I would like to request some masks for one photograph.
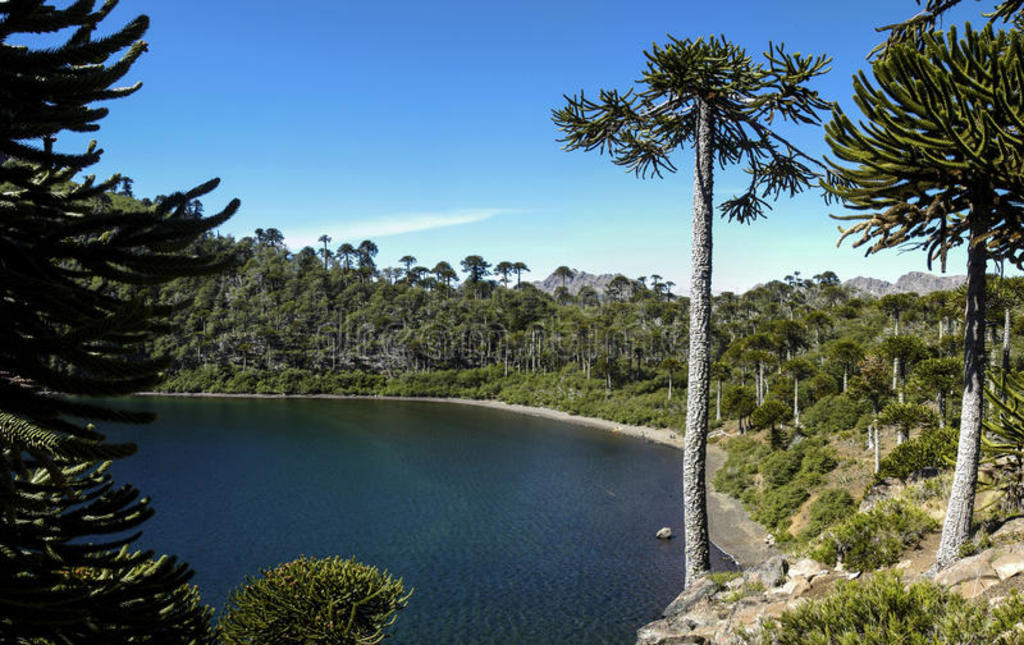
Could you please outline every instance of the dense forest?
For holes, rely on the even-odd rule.
[[[402,255],[395,266],[378,267],[378,246],[373,241],[289,252],[273,228],[239,240],[209,236],[198,243],[207,251],[232,254],[233,268],[217,276],[180,279],[161,288],[162,300],[181,303],[185,293],[196,297],[174,322],[175,331],[154,347],[175,357],[163,388],[169,391],[280,394],[347,394],[482,398],[551,408],[633,424],[685,428],[688,299],[674,295],[659,277],[615,278],[603,294],[587,287],[572,295],[563,285],[550,295],[505,269],[515,262],[490,263],[477,254],[460,262],[462,281],[450,262],[440,261],[431,270]],[[963,290],[871,296],[844,287],[834,273],[826,270],[805,279],[798,271],[740,294],[725,292],[714,296],[711,428],[726,432],[730,461],[716,479],[717,488],[739,497],[780,542],[812,540],[842,513],[864,489],[871,472],[905,477],[924,467],[945,467],[954,454],[962,374]],[[991,276],[988,285],[989,366],[1012,373],[1024,367],[1020,348],[1024,279]],[[818,504],[830,519],[817,521],[809,530],[794,518]],[[849,480],[819,503],[820,488],[829,477]],[[844,462],[844,475],[827,475]]]
[[[276,393],[369,393],[494,396],[503,389],[502,382],[544,377],[562,384],[563,402],[548,398],[546,403],[583,410],[574,399],[614,397],[617,392],[644,393],[652,416],[629,420],[671,424],[676,401],[685,395],[688,298],[673,295],[658,276],[633,280],[619,275],[604,294],[586,287],[575,295],[562,288],[549,295],[503,270],[513,262],[498,262],[496,272],[481,255],[461,261],[465,279],[460,283],[450,262],[440,261],[430,270],[404,255],[397,266],[376,267],[377,244],[342,245],[336,254],[307,247],[292,254],[271,229],[240,240],[209,236],[200,244],[235,257],[234,268],[218,276],[190,278],[162,287],[162,299],[174,303],[193,293],[192,306],[179,313],[174,332],[155,347],[175,358],[166,387],[171,390]],[[714,296],[713,354],[715,379],[715,420],[740,419],[745,427],[766,415],[753,413],[779,400],[795,418],[823,397],[845,392],[882,410],[889,399],[904,403],[930,403],[948,421],[961,368],[962,293],[892,294],[878,299],[845,289],[834,272],[824,271],[806,279],[798,272],[739,294],[727,292]],[[990,280],[990,365],[1020,368],[1021,360],[1010,351],[1022,281],[1011,278]],[[886,372],[885,385],[877,383],[874,371]]]

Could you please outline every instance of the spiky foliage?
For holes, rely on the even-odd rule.
[[[200,605],[197,592],[186,583],[193,573],[171,556],[154,559],[152,552],[131,552],[128,545],[140,535],[134,530],[154,512],[146,499],[139,499],[139,492],[130,486],[116,487],[107,471],[110,461],[97,465],[86,463],[61,468],[59,481],[42,469],[23,475],[4,502],[10,513],[0,525],[0,634],[6,642],[31,642],[36,637],[48,643],[209,643],[211,610]],[[101,543],[79,541],[85,536],[109,536]]]
[[[1024,266],[1024,137],[1024,36],[1018,32],[973,31],[968,24],[961,39],[954,28],[947,33],[925,33],[917,44],[897,44],[872,65],[877,88],[862,71],[854,80],[855,100],[869,122],[856,125],[837,106],[825,134],[836,157],[850,165],[833,164],[837,182],[827,188],[860,213],[838,218],[857,222],[842,232],[840,241],[856,235],[855,246],[867,245],[867,254],[894,247],[923,248],[929,264],[938,258],[944,266],[948,249],[964,244],[968,246],[964,386],[958,464],[938,558],[940,567],[950,564],[969,535],[977,477],[984,375],[985,269],[989,256]]]
[[[106,195],[122,181],[118,174],[103,182],[80,174],[102,155],[94,141],[82,153],[56,151],[53,146],[62,132],[95,132],[108,110],[94,103],[129,96],[141,85],[115,87],[147,47],[141,38],[149,22],[143,15],[105,37],[92,36],[117,3],[82,0],[57,8],[39,0],[14,0],[0,4],[0,237],[0,439],[0,625],[5,641],[28,636],[59,642],[166,642],[174,629],[174,643],[202,637],[207,613],[192,602],[184,582],[192,575],[187,566],[166,558],[150,564],[151,553],[131,554],[124,548],[135,538],[122,536],[152,513],[132,487],[114,488],[97,462],[132,454],[135,445],[107,443],[90,423],[97,421],[143,422],[152,415],[118,410],[67,395],[120,396],[157,383],[164,359],[143,359],[147,342],[164,329],[172,307],[156,303],[145,287],[183,276],[208,274],[223,267],[228,259],[192,254],[190,244],[235,213],[237,200],[212,218],[195,218],[189,203],[215,188],[217,180],[164,199],[154,209],[117,208]],[[40,34],[66,38],[49,49],[24,44]],[[121,534],[105,544],[92,544],[91,535]]]
[[[555,123],[566,134],[561,140],[566,150],[597,150],[641,177],[677,171],[670,156],[680,148],[693,143],[697,137],[698,103],[708,103],[715,118],[713,155],[720,167],[743,163],[751,178],[747,190],[719,205],[723,215],[744,223],[765,215],[769,202],[783,193],[794,195],[817,177],[809,165],[818,163],[778,134],[771,127],[776,118],[799,123],[818,123],[817,112],[830,106],[807,84],[809,80],[828,71],[829,57],[786,53],[784,46],[770,44],[762,62],[755,62],[744,49],[718,36],[706,39],[680,40],[670,37],[669,43],[644,53],[648,62],[635,91],[601,90],[597,101],[587,98],[583,92],[568,99],[566,107],[552,112]]]
[[[402,580],[351,559],[334,556],[325,559],[302,558],[262,572],[262,576],[249,579],[229,596],[227,611],[220,623],[222,642],[228,645],[281,645],[315,643],[346,645],[372,645],[384,640],[399,611],[405,607],[412,592],[406,593]]]
[[[1024,511],[1024,375],[1001,372],[989,379],[989,387],[985,391],[986,398],[993,407],[994,413],[987,416],[984,422],[986,432],[982,445],[984,460],[982,466],[979,485],[983,489],[998,492],[993,501],[1004,514],[1018,514]]]
[[[837,178],[848,183],[830,188],[850,208],[868,213],[835,217],[856,223],[843,231],[840,241],[852,236],[855,247],[867,245],[867,254],[899,246],[925,249],[929,268],[937,258],[945,269],[947,251],[968,241],[972,222],[983,219],[986,225],[985,247],[990,255],[1024,267],[1024,204],[1020,197],[1024,188],[1024,59],[1024,38],[1017,32],[994,32],[990,26],[978,33],[967,26],[962,40],[956,31],[923,35],[923,52],[910,45],[894,46],[887,57],[872,64],[877,87],[861,71],[854,79],[855,101],[870,123],[855,125],[839,107],[825,130],[835,156],[851,165],[832,165]]]
[[[872,54],[884,52],[894,44],[919,41],[923,35],[935,29],[941,19],[951,10],[961,4],[962,0],[926,0],[923,8],[918,13],[904,21],[880,27],[877,31],[888,31],[889,35],[885,41],[872,50]],[[1024,0],[1002,0],[995,3],[990,12],[982,14],[993,22],[997,21],[1012,22],[1019,27],[1024,26]],[[923,0],[916,0],[919,7]]]
[[[705,480],[705,469],[710,380],[710,305],[714,167],[744,163],[751,179],[745,191],[719,205],[724,216],[746,223],[764,215],[770,200],[783,193],[796,194],[816,177],[808,163],[816,163],[772,129],[773,120],[818,124],[818,112],[829,106],[807,82],[828,70],[829,58],[786,53],[783,46],[769,45],[762,62],[754,62],[744,49],[714,35],[707,39],[681,40],[670,37],[669,43],[646,52],[647,65],[635,91],[600,90],[598,102],[582,94],[567,99],[566,107],[553,111],[553,119],[563,134],[564,149],[598,150],[640,177],[676,171],[671,155],[681,147],[693,144],[695,158],[691,266],[688,397],[683,471],[687,582],[697,580],[710,569]]]

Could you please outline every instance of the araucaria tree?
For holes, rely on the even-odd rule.
[[[110,34],[93,40],[93,32],[117,3],[108,0],[99,10],[88,0],[52,6],[40,0],[0,2],[0,262],[0,487],[0,638],[3,642],[102,643],[186,643],[207,640],[209,616],[186,583],[192,572],[182,562],[127,548],[138,534],[130,534],[154,511],[132,486],[114,487],[105,461],[133,453],[135,445],[107,443],[91,422],[143,422],[152,415],[116,409],[81,398],[88,395],[119,396],[155,385],[167,361],[139,358],[176,308],[156,303],[145,287],[183,276],[208,274],[226,266],[226,259],[192,254],[189,245],[237,210],[237,199],[213,218],[194,218],[189,204],[215,187],[217,181],[165,198],[152,208],[123,209],[108,196],[122,181],[119,175],[99,183],[78,173],[98,161],[101,152],[93,143],[82,153],[55,151],[59,133],[95,131],[108,110],[93,103],[131,95],[140,86],[114,87],[147,47],[140,39],[149,23],[143,16]],[[29,46],[39,34],[66,34],[66,40],[47,49]]]
[[[775,119],[818,124],[818,113],[829,106],[807,82],[826,71],[830,58],[787,54],[782,46],[770,45],[761,62],[755,62],[744,50],[720,37],[692,40],[671,40],[645,53],[647,65],[635,88],[622,93],[615,90],[601,90],[596,101],[581,94],[567,99],[567,106],[553,112],[553,120],[562,131],[565,150],[598,150],[642,178],[677,170],[670,157],[678,149],[693,145],[694,171],[688,397],[683,471],[687,585],[710,570],[706,501],[705,469],[710,380],[710,339],[713,199],[713,168],[744,163],[751,179],[745,191],[719,205],[723,217],[748,223],[764,215],[771,199],[803,190],[815,177],[811,159],[770,128]]]
[[[869,122],[856,125],[837,107],[827,128],[827,138],[838,161],[834,164],[835,182],[830,188],[850,208],[865,212],[840,218],[857,222],[843,232],[841,240],[854,236],[854,246],[867,245],[867,254],[894,247],[920,248],[926,252],[929,267],[938,258],[944,267],[948,249],[964,244],[968,247],[962,412],[956,469],[937,559],[939,568],[952,564],[969,535],[976,487],[982,422],[985,345],[984,339],[986,262],[990,258],[1024,266],[1024,102],[1024,35],[1017,32],[972,31],[968,25],[962,39],[956,31],[923,34],[917,44],[894,44],[872,65],[877,87],[861,72],[854,80],[855,100]]]

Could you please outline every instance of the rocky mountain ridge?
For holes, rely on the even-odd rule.
[[[843,285],[853,290],[879,297],[891,294],[912,292],[922,295],[936,291],[955,290],[965,283],[966,275],[941,276],[918,271],[914,271],[900,276],[895,283],[873,278],[860,276],[844,281]]]
[[[960,287],[967,280],[965,275],[942,276],[918,271],[914,271],[900,276],[895,283],[875,278],[859,276],[842,282],[844,286],[867,295],[878,297],[890,294],[915,292],[921,295],[942,290],[952,290]],[[593,274],[573,268],[571,278],[564,279],[564,285],[572,295],[576,295],[583,287],[590,287],[602,295],[607,286],[618,274]],[[536,288],[552,294],[559,287],[563,286],[563,279],[553,273],[543,280],[531,282]],[[675,287],[677,295],[681,288]]]

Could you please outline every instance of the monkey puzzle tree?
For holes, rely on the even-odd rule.
[[[755,62],[742,48],[719,37],[670,41],[645,53],[647,64],[635,91],[600,90],[597,102],[581,94],[567,99],[567,106],[553,112],[553,119],[563,133],[564,148],[607,152],[615,162],[643,178],[677,170],[670,157],[676,150],[691,145],[694,149],[694,174],[687,419],[683,469],[686,546],[686,581],[688,585],[710,569],[706,506],[705,467],[710,377],[710,341],[713,174],[715,165],[745,164],[751,180],[745,191],[719,205],[724,217],[748,223],[765,214],[770,200],[783,193],[794,194],[809,185],[815,175],[807,164],[812,160],[770,128],[776,118],[811,124],[819,123],[818,112],[829,106],[806,83],[826,71],[830,58],[785,53],[784,47],[770,44],[762,62]]]
[[[53,7],[40,0],[0,2],[0,249],[0,525],[0,640],[7,642],[192,642],[206,639],[209,617],[185,583],[193,572],[173,558],[152,559],[152,552],[133,553],[127,548],[139,535],[133,532],[154,511],[132,486],[113,487],[105,461],[134,453],[135,445],[107,443],[91,421],[145,422],[153,415],[117,409],[81,397],[124,395],[156,384],[169,360],[140,358],[177,308],[156,303],[146,287],[181,277],[213,273],[225,267],[228,259],[190,252],[190,244],[235,213],[237,200],[214,217],[198,218],[189,205],[216,186],[216,179],[188,192],[171,194],[154,206],[122,211],[103,199],[122,182],[118,174],[102,182],[78,174],[99,160],[101,152],[92,142],[83,153],[54,151],[58,133],[96,131],[107,110],[93,103],[130,95],[141,86],[115,87],[147,47],[141,38],[149,23],[143,15],[111,34],[94,39],[92,34],[117,4],[108,0],[98,9],[88,0]],[[47,49],[25,45],[41,33],[64,38]]]
[[[934,29],[943,16],[960,4],[964,0],[925,0],[923,9],[907,20],[879,28],[878,31],[888,31],[889,35],[886,41],[875,48],[872,53],[883,52],[893,44],[917,41],[925,33]],[[995,21],[1012,22],[1019,28],[1024,26],[1024,0],[1001,0],[994,3],[991,11],[982,15],[989,18],[990,23]],[[915,0],[918,5],[922,5],[922,0]]]
[[[840,241],[859,234],[853,246],[868,244],[867,254],[898,246],[924,249],[929,267],[938,258],[944,269],[948,249],[967,244],[967,270],[963,394],[957,465],[937,560],[940,569],[952,563],[969,535],[976,486],[982,418],[985,351],[985,273],[988,257],[1024,266],[1024,244],[1020,233],[1024,224],[1024,116],[1024,35],[1016,32],[973,31],[968,24],[962,39],[956,31],[923,34],[919,43],[894,45],[872,65],[877,87],[862,72],[854,78],[855,100],[869,123],[856,125],[837,107],[827,128],[827,139],[835,155],[850,166],[833,165],[836,181],[828,188],[852,209],[867,212],[838,218],[857,221],[843,232]]]

